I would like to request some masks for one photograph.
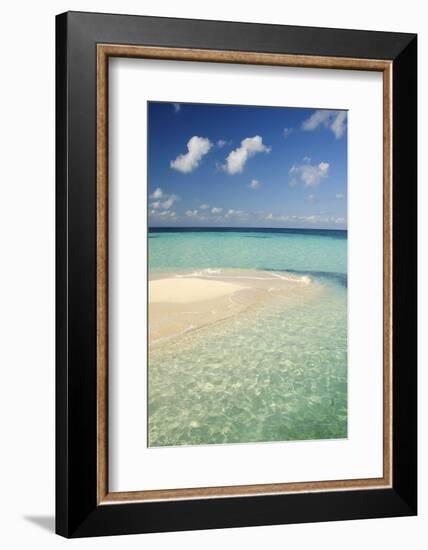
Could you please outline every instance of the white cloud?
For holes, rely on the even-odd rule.
[[[243,210],[237,209],[229,209],[225,215],[224,217],[227,218],[248,219],[248,213],[244,212]]]
[[[180,103],[174,103],[172,104],[173,106],[174,112],[177,113],[181,111],[181,107]]]
[[[291,133],[293,132],[293,128],[284,127],[283,132],[283,134],[284,138],[288,138]]]
[[[338,193],[335,195],[336,199],[342,199],[344,198],[344,194],[342,193]]]
[[[331,111],[327,110],[316,110],[309,118],[303,121],[302,126],[303,130],[310,131],[315,130],[318,126],[322,124],[327,127],[330,121],[331,117]]]
[[[227,141],[223,139],[219,139],[216,144],[218,146],[216,147],[222,148],[227,145]]]
[[[347,111],[320,110],[316,110],[310,117],[303,122],[302,126],[303,130],[310,131],[317,129],[321,125],[331,130],[337,139],[341,138],[345,133],[347,117]]]
[[[150,198],[157,199],[159,199],[163,197],[163,192],[161,188],[159,187],[157,188],[156,188],[154,192],[150,195]]]
[[[301,222],[308,222],[313,224],[316,223],[322,223],[326,224],[330,223],[339,224],[345,224],[346,222],[345,218],[341,217],[328,216],[322,215],[311,215],[307,216],[299,216],[295,218],[297,220]]]
[[[185,213],[186,216],[189,217],[194,217],[198,216],[198,210],[196,209],[194,210],[187,210]]]
[[[168,210],[181,198],[174,194],[167,194],[163,192],[161,188],[157,188],[150,196],[151,198],[160,199],[162,198],[166,200],[157,200],[151,203],[150,206],[153,209],[161,209]]]
[[[214,214],[220,214],[223,210],[222,208],[214,207],[211,209],[211,213]]]
[[[261,186],[261,182],[256,179],[252,179],[248,186],[250,188],[254,190],[259,189]]]
[[[333,132],[334,133],[336,138],[338,139],[344,135],[346,126],[347,114],[345,111],[340,111],[334,119],[332,123],[331,124],[330,128]]]
[[[256,154],[261,152],[268,153],[270,152],[271,148],[263,144],[262,136],[255,135],[257,136],[245,138],[241,143],[240,147],[230,152],[226,159],[224,169],[231,175],[242,172],[247,161],[250,158]]]
[[[269,213],[265,218],[265,220],[279,222],[284,221],[288,221],[292,218],[290,216],[282,215],[274,215],[273,213]]]
[[[210,205],[206,204],[201,204],[199,207],[200,209],[205,210],[209,209],[210,207]]]
[[[213,145],[208,138],[194,136],[188,141],[187,146],[188,152],[184,154],[180,154],[176,159],[170,162],[170,167],[183,173],[188,173],[196,169],[203,156],[207,154]]]
[[[171,194],[166,200],[161,203],[161,207],[165,209],[170,209],[177,200],[179,200],[179,198],[177,195]]]
[[[176,218],[176,213],[175,211],[167,210],[160,210],[153,209],[149,210],[149,217],[152,218],[165,220],[163,219],[167,218]]]
[[[317,187],[322,180],[328,176],[330,165],[326,162],[321,162],[317,165],[312,165],[309,158],[305,158],[302,164],[294,164],[289,171],[290,178],[289,183],[290,186],[295,186],[299,180],[303,182],[305,187]]]

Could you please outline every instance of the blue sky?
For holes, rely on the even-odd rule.
[[[339,111],[276,107],[258,107],[184,103],[148,102],[148,194],[149,226],[202,227],[273,227],[342,229],[347,227],[347,112]]]

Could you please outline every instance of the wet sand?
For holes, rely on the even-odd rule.
[[[171,339],[204,326],[222,321],[269,300],[290,300],[307,296],[314,292],[309,277],[304,277],[253,270],[227,270],[217,273],[203,272],[179,274],[159,274],[149,281],[149,346],[160,345]]]

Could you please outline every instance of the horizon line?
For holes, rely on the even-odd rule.
[[[246,226],[239,227],[233,226],[151,226],[147,225],[149,230],[164,229],[206,229],[210,230],[215,229],[242,230],[276,230],[274,229],[283,230],[297,230],[320,231],[348,231],[348,228],[325,228],[303,227],[266,227],[256,226],[258,227]]]

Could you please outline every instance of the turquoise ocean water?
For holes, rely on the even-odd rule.
[[[154,229],[149,231],[149,271],[152,276],[178,276],[182,273],[197,272],[226,274],[235,270],[259,270],[275,276],[290,274],[307,277],[315,290],[308,299],[272,301],[228,319],[179,336],[150,350],[148,380],[149,446],[237,443],[345,438],[347,434],[347,231],[305,230],[204,230]]]

